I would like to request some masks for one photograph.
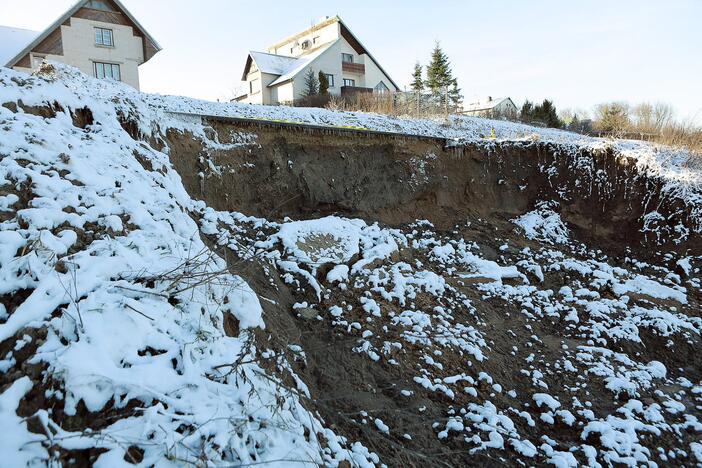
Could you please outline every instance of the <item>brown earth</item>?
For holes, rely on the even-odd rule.
[[[443,139],[379,135],[329,130],[323,131],[254,123],[210,121],[210,137],[215,141],[235,147],[211,149],[190,134],[169,130],[166,137],[171,159],[191,196],[205,200],[212,208],[277,219],[287,216],[296,218],[315,217],[334,213],[397,225],[427,218],[439,229],[447,229],[470,218],[500,221],[511,219],[533,209],[536,203],[543,200],[559,201],[562,219],[573,229],[574,237],[618,256],[630,250],[640,258],[647,258],[656,250],[702,255],[702,238],[692,230],[688,239],[679,243],[672,242],[674,227],[680,224],[692,229],[694,221],[678,199],[667,196],[661,181],[641,173],[632,161],[607,151],[597,152],[540,142],[485,142],[450,148]],[[661,238],[642,232],[642,216],[655,209],[666,219],[658,225]],[[212,165],[219,168],[220,174],[213,172]],[[649,248],[659,242],[659,249]]]
[[[215,144],[230,144],[236,147],[213,149],[190,134],[169,130],[166,139],[170,157],[191,196],[205,200],[210,207],[273,219],[318,217],[334,213],[400,227],[419,219],[428,219],[440,230],[477,242],[485,259],[498,259],[499,239],[509,238],[516,248],[537,247],[536,243],[515,238],[510,220],[532,209],[540,200],[559,200],[562,219],[569,225],[575,238],[617,256],[631,252],[640,258],[648,258],[656,251],[702,253],[702,243],[696,234],[680,245],[668,242],[654,249],[654,239],[641,234],[642,217],[651,205],[669,219],[663,230],[682,222],[691,225],[677,201],[664,197],[661,183],[640,174],[631,162],[609,153],[568,152],[566,148],[544,143],[501,143],[449,148],[444,140],[325,132],[226,122],[211,122],[210,137]],[[432,421],[446,422],[448,404],[460,408],[466,397],[453,401],[423,389],[410,379],[417,369],[376,363],[353,350],[359,338],[336,329],[330,323],[296,314],[291,307],[297,302],[315,302],[312,296],[289,289],[272,266],[254,263],[244,265],[230,255],[223,256],[233,262],[230,266],[262,297],[275,301],[262,300],[267,328],[257,334],[258,345],[286,351],[289,345],[300,345],[306,354],[306,361],[287,351],[287,358],[312,393],[307,407],[319,413],[334,431],[364,444],[390,466],[512,466],[510,460],[491,451],[469,454],[460,440],[438,441]],[[483,330],[490,336],[490,359],[471,368],[472,375],[484,370],[521,395],[533,392],[532,382],[516,368],[531,351],[547,362],[554,362],[562,353],[563,342],[573,349],[581,343],[563,337],[562,323],[544,319],[527,332],[519,307],[501,299],[483,300],[474,284],[454,285],[478,307]],[[345,301],[360,310],[354,291],[336,292],[319,304],[318,311]],[[559,398],[567,396],[558,390],[578,383],[553,375],[544,377]],[[560,439],[579,443],[579,430],[560,424]],[[392,436],[380,436],[373,426],[373,417],[379,417],[393,428]],[[683,364],[671,354],[654,352],[650,357],[659,359],[672,369]],[[556,290],[571,281],[555,272],[544,280]],[[466,371],[463,358],[446,356],[445,364],[459,373]],[[595,410],[609,412],[615,407],[612,399],[595,400]],[[530,343],[532,332],[544,339],[511,355],[512,345]],[[498,406],[514,404],[503,392],[492,399]],[[533,430],[518,418],[514,418],[521,434],[530,434]],[[606,388],[591,381],[589,391],[607,393]],[[521,408],[538,420],[539,412],[527,405]],[[399,396],[402,388],[414,390],[412,398]],[[360,423],[360,411],[367,411],[368,424]],[[412,433],[412,442],[401,438],[404,431]],[[646,337],[649,346],[661,340],[657,337]],[[392,303],[382,303],[383,310],[395,307]],[[476,319],[466,315],[466,324]]]

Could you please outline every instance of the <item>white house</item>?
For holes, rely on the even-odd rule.
[[[376,60],[338,16],[324,20],[301,32],[272,45],[266,52],[250,52],[246,60],[242,80],[246,82],[246,91],[234,99],[239,102],[259,104],[278,104],[291,103],[303,96],[305,88],[305,76],[310,69],[317,75],[320,71],[326,74],[329,85],[329,93],[333,95],[342,95],[355,92],[374,92],[396,91],[400,89]]]
[[[107,78],[122,81],[138,89],[139,85],[138,67],[150,59],[161,49],[159,45],[124,6],[119,0],[80,0],[43,31],[33,31],[4,26],[0,26],[0,65],[20,71],[30,72],[36,69],[45,59],[64,63],[76,67],[85,73],[100,78]]]
[[[486,99],[467,104],[464,104],[462,114],[472,116],[495,117],[511,117],[516,116],[518,109],[510,97],[502,98],[497,98],[487,97]]]

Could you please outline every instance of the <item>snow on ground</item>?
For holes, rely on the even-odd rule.
[[[21,466],[29,461],[56,464],[70,450],[99,448],[96,465],[113,466],[126,463],[130,446],[141,449],[144,466],[197,465],[204,459],[216,464],[254,464],[284,461],[334,465],[345,459],[366,466],[374,458],[363,447],[346,444],[300,403],[300,389],[286,388],[257,364],[258,350],[252,345],[253,329],[265,327],[258,297],[244,281],[228,272],[225,262],[202,243],[198,226],[187,213],[196,208],[165,155],[129,137],[119,124],[115,103],[92,97],[90,86],[103,86],[92,79],[81,93],[71,91],[62,83],[33,78],[22,86],[22,75],[0,68],[0,103],[23,103],[28,106],[54,101],[64,109],[50,119],[0,106],[0,340],[3,344],[0,369],[9,385],[0,393],[0,429],[13,437],[0,440],[0,451],[7,466]],[[69,112],[88,106],[97,124],[85,129],[75,126]],[[113,412],[115,417],[102,423],[80,423],[86,413]],[[239,324],[236,333],[224,330],[229,316]],[[37,369],[34,381],[26,376],[28,366]],[[34,428],[16,412],[35,418]]]
[[[367,466],[383,463],[375,453],[322,420],[298,371],[313,349],[286,342],[287,351],[256,347],[255,333],[268,325],[256,292],[201,240],[200,233],[240,258],[260,262],[276,270],[297,301],[290,312],[297,319],[352,341],[348,352],[367,361],[366,368],[399,372],[407,379],[392,386],[400,412],[368,407],[337,416],[361,433],[370,427],[374,447],[386,442],[424,453],[428,437],[452,456],[515,463],[572,466],[702,464],[702,380],[699,364],[685,355],[700,347],[700,258],[670,256],[669,266],[647,264],[632,258],[616,263],[598,251],[573,242],[553,206],[544,205],[502,226],[481,226],[496,239],[489,247],[477,235],[480,219],[441,233],[424,220],[396,229],[339,217],[279,222],[216,211],[188,197],[166,154],[130,138],[118,123],[120,114],[133,117],[147,136],[172,126],[203,135],[199,121],[172,115],[176,111],[291,120],[472,139],[494,124],[500,138],[518,138],[522,129],[543,138],[596,146],[606,143],[566,133],[467,118],[445,128],[433,121],[407,121],[367,115],[211,103],[136,93],[123,85],[95,81],[58,66],[59,78],[31,78],[0,68],[0,103],[23,101],[25,107],[57,102],[56,115],[48,118],[0,105],[0,377],[0,425],[10,436],[0,439],[0,451],[9,465],[69,460],[76,450],[93,448],[97,465],[120,466],[140,453],[141,465],[296,463]],[[643,161],[651,156],[663,174],[692,190],[700,177],[649,145],[616,143]],[[69,113],[86,106],[93,112],[94,125],[77,127]],[[349,389],[375,384],[348,380]]]
[[[517,248],[507,240],[498,261],[485,259],[479,245],[453,233],[438,234],[428,222],[419,222],[402,230],[387,231],[385,238],[394,237],[396,251],[360,268],[347,260],[343,275],[333,275],[311,287],[307,279],[315,267],[280,233],[292,233],[293,245],[303,245],[307,235],[312,239],[326,233],[333,239],[341,225],[354,226],[347,237],[336,236],[334,265],[343,266],[343,259],[371,256],[384,237],[374,230],[372,239],[354,234],[366,225],[358,220],[330,217],[309,221],[265,224],[273,233],[256,244],[258,257],[275,263],[308,306],[317,307],[320,319],[342,335],[357,339],[352,351],[367,356],[371,364],[413,371],[412,381],[445,409],[432,423],[438,440],[460,442],[473,455],[487,450],[506,461],[518,454],[524,463],[566,466],[619,464],[634,466],[674,462],[692,466],[702,462],[696,455],[702,431],[702,382],[697,364],[673,368],[647,356],[677,352],[676,348],[701,345],[702,320],[699,316],[699,295],[689,308],[688,288],[698,285],[701,259],[696,259],[695,273],[686,280],[665,269],[633,261],[625,267],[610,265],[606,257],[561,237],[556,250],[550,236],[537,235],[536,248]],[[414,440],[418,433],[388,420],[394,412],[375,409],[377,418],[369,418],[370,408],[352,420],[359,425],[374,425],[384,436]],[[246,244],[245,236],[225,230],[219,233],[222,243]],[[232,224],[230,215],[219,214],[219,219],[210,215],[208,226]],[[398,397],[410,401],[418,390],[403,389]],[[500,336],[490,324],[497,320],[505,322]],[[501,317],[491,316],[488,304],[499,309]],[[530,222],[531,226],[549,227],[553,222]],[[504,365],[511,371],[492,373]],[[565,228],[559,218],[559,231]]]
[[[638,168],[641,172],[663,181],[663,192],[668,198],[682,200],[690,214],[692,228],[702,233],[702,167],[690,153],[684,150],[633,140],[595,138],[560,130],[535,127],[512,122],[463,116],[451,116],[448,122],[442,119],[415,119],[390,117],[385,115],[354,112],[338,112],[322,109],[211,102],[182,97],[138,93],[128,86],[118,83],[97,82],[64,65],[54,64],[57,70],[51,74],[63,80],[52,86],[44,86],[31,97],[39,101],[51,100],[53,93],[71,99],[90,88],[90,95],[106,101],[118,102],[121,113],[131,121],[139,123],[141,132],[147,135],[158,132],[158,128],[188,129],[210,145],[218,145],[205,136],[199,115],[266,120],[408,134],[449,139],[451,145],[480,144],[488,149],[500,144],[520,144],[551,143],[558,145],[558,151],[575,156],[574,164],[584,164],[588,170],[592,164],[592,157],[577,158],[584,150],[593,153],[611,151]],[[655,230],[655,211],[651,211],[649,225]],[[488,137],[495,130],[495,140]]]
[[[542,203],[535,210],[520,216],[512,221],[517,225],[522,228],[527,238],[541,241],[547,243],[554,243],[563,244],[568,242],[568,230],[561,220],[560,215],[556,212],[547,204]]]

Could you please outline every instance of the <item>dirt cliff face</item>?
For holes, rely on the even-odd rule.
[[[607,463],[608,442],[583,430],[589,420],[570,421],[569,414],[580,411],[578,403],[561,413],[566,419],[554,422],[541,413],[539,395],[546,390],[561,402],[584,402],[600,418],[616,417],[628,396],[610,389],[594,368],[589,353],[605,353],[620,365],[620,359],[663,364],[670,379],[700,380],[700,368],[686,359],[699,343],[699,332],[661,331],[653,319],[634,317],[640,310],[663,308],[697,324],[700,300],[697,279],[690,278],[686,305],[653,297],[653,291],[628,294],[631,310],[600,312],[602,305],[619,301],[616,285],[595,280],[615,265],[630,267],[625,256],[667,265],[660,270],[645,264],[636,273],[668,275],[678,257],[702,252],[688,208],[669,195],[662,183],[645,175],[630,161],[609,152],[593,153],[536,142],[487,142],[455,147],[440,139],[398,137],[331,130],[305,130],[260,123],[209,122],[206,140],[171,130],[166,136],[169,155],[191,196],[222,212],[234,211],[271,220],[312,219],[334,214],[393,226],[413,241],[387,259],[373,262],[368,271],[350,275],[348,286],[337,287],[327,274],[332,265],[318,265],[298,276],[265,261],[242,267],[240,258],[227,251],[226,245],[268,245],[272,258],[296,261],[297,256],[278,244],[265,244],[258,224],[223,235],[231,221],[221,222],[209,241],[261,297],[267,328],[256,335],[258,347],[281,350],[310,391],[308,406],[341,434],[370,448],[387,466],[513,466],[554,462],[541,454],[533,459],[528,450],[487,451],[465,448],[475,428],[484,431],[494,414],[511,415],[517,432],[532,441],[555,440],[558,447],[597,446],[599,463]],[[576,242],[560,247],[524,239],[511,221],[545,202],[554,202]],[[482,260],[518,266],[524,277],[497,283],[487,277],[462,277],[459,265],[439,260],[433,247],[460,246],[467,241]],[[420,290],[408,303],[392,298],[392,290],[411,280],[399,272],[414,267],[447,282],[443,296]],[[416,310],[428,311],[436,345],[427,347],[416,341],[417,323],[399,325]],[[687,434],[673,437],[669,432],[658,440],[637,439],[661,464],[654,447],[679,448],[693,440]],[[661,383],[634,394],[654,408],[667,398],[668,387]],[[486,352],[487,359],[472,360],[469,347],[446,344],[447,336],[470,342]],[[457,385],[456,392],[440,389],[464,374],[474,388]],[[592,300],[560,298],[569,291],[592,295]],[[311,277],[321,285],[321,298],[304,283]],[[371,296],[381,312],[375,317],[366,308]],[[636,329],[636,338],[617,336],[624,329]],[[571,460],[584,465],[590,460],[578,455]],[[378,435],[384,424],[392,428],[390,434]],[[291,347],[304,350],[303,358],[290,352]],[[336,309],[345,319],[335,319],[329,311]],[[460,435],[448,435],[455,423]],[[507,438],[511,430],[494,429]],[[662,257],[672,249],[680,256]],[[552,312],[571,309],[571,316]],[[588,264],[600,270],[590,276]],[[345,265],[350,272],[357,257]],[[311,237],[299,245],[312,246]],[[627,454],[619,447],[610,453]]]
[[[557,201],[560,205],[561,216],[573,231],[575,238],[617,255],[632,251],[647,258],[653,249],[698,255],[702,252],[702,241],[690,213],[678,199],[667,195],[662,182],[643,173],[632,161],[605,150],[597,153],[538,142],[483,142],[456,147],[441,139],[397,137],[385,135],[363,135],[334,130],[322,131],[253,123],[210,121],[210,141],[195,140],[192,135],[170,130],[166,138],[172,160],[190,193],[215,208],[271,218],[294,217],[314,217],[335,213],[396,225],[427,219],[440,228],[449,228],[471,217],[499,221],[511,219],[531,209],[540,201]]]

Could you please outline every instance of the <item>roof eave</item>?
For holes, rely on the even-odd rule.
[[[317,60],[329,50],[333,46],[342,39],[339,38],[329,43],[323,50],[319,50],[318,55],[312,59],[303,66],[298,70],[291,76],[283,81],[278,82],[275,80],[266,87],[272,87],[281,85],[289,82],[294,80],[300,73]],[[301,56],[300,58],[305,57]]]
[[[382,67],[379,63],[372,55],[369,51],[367,47],[364,46],[351,30],[343,21],[340,17],[338,20],[340,25],[345,28],[364,50],[366,54],[375,64],[378,68],[388,79],[391,83],[396,89],[398,91],[400,91],[400,87],[397,84],[391,77]]]
[[[280,47],[299,37],[303,36],[314,30],[323,28],[327,26],[336,22],[341,22],[340,16],[336,15],[332,17],[318,23],[298,33],[291,35],[284,39],[268,47],[268,50],[275,49]]]

